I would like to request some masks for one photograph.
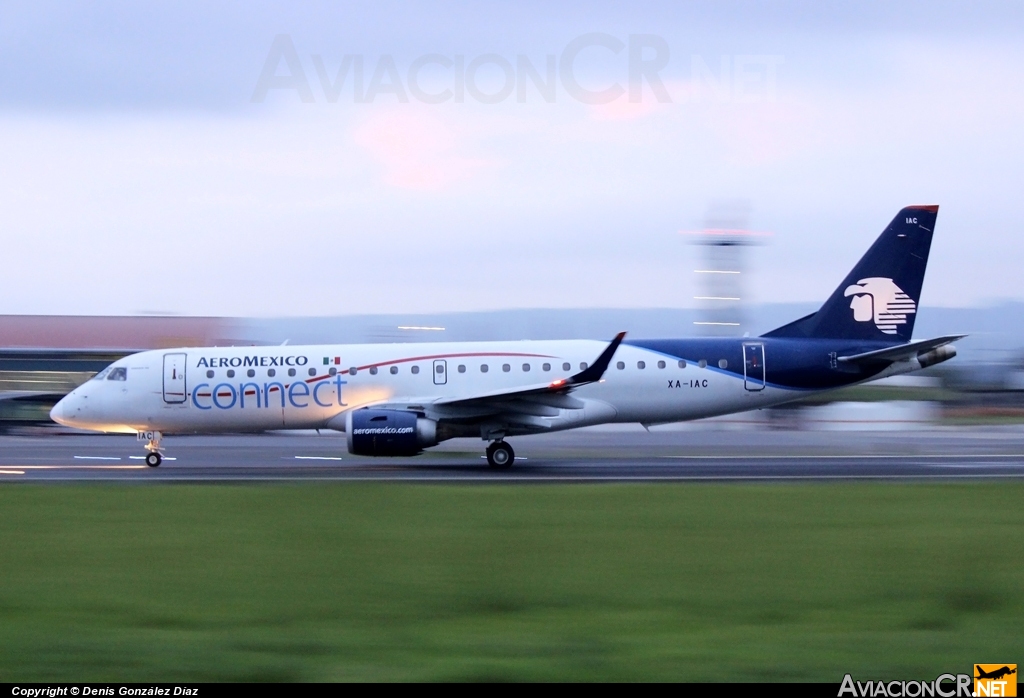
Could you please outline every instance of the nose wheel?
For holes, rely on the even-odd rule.
[[[488,464],[495,469],[508,469],[513,465],[515,457],[513,448],[507,443],[503,441],[495,441],[487,448],[486,453]]]
[[[158,467],[162,463],[161,446],[162,434],[158,431],[149,431],[143,432],[141,431],[137,433],[137,441],[147,441],[145,447],[148,452],[145,458],[146,465],[150,467]]]

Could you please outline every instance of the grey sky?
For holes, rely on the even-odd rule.
[[[835,8],[817,3],[486,4],[482,3],[305,3],[299,8],[248,3],[5,3],[0,8],[0,208],[5,265],[0,280],[4,312],[119,313],[149,309],[198,314],[289,315],[530,307],[666,307],[691,305],[694,253],[677,231],[698,228],[709,204],[725,198],[750,201],[752,228],[773,232],[770,245],[756,249],[750,288],[759,302],[822,300],[903,204],[942,204],[923,303],[962,306],[999,298],[1024,298],[1016,279],[1023,249],[1019,192],[1024,157],[1024,9],[1018,4],[866,3]],[[517,67],[520,54],[540,69],[574,39],[596,31],[628,45],[630,34],[655,35],[670,49],[668,64],[658,72],[673,102],[661,103],[648,83],[639,102],[584,105],[560,84],[552,104],[533,87],[500,102],[402,103],[385,89],[369,103],[355,101],[350,73],[336,102],[329,102],[312,56],[319,56],[332,79],[347,54],[363,57],[364,91],[383,55],[390,58],[409,93],[409,65],[426,53],[466,60],[493,53]],[[274,37],[288,34],[314,100],[303,104],[294,90],[271,90],[262,104],[251,101]],[[587,90],[628,83],[628,54],[592,47],[579,54],[574,74]],[[420,72],[421,84],[431,94],[452,86],[452,72],[435,64]],[[476,72],[480,92],[500,90],[504,75],[494,63]]]

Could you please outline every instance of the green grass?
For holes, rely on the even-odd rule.
[[[942,671],[968,671],[972,662],[1020,662],[1023,596],[1024,485],[552,486],[461,487],[339,484],[310,486],[7,486],[0,489],[0,681],[312,680],[840,680],[845,671],[864,677],[933,678]]]

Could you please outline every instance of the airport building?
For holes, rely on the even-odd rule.
[[[164,317],[30,316],[0,316],[0,429],[49,422],[49,411],[59,399],[111,363],[128,354],[141,350],[189,345],[230,344],[232,322],[221,318]]]

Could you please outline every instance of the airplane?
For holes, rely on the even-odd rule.
[[[978,675],[974,678],[979,679],[992,679],[996,680],[1001,679],[1006,676],[1011,675],[1016,673],[1016,668],[1012,669],[1008,666],[1004,666],[991,672],[987,672],[982,669],[980,665],[974,665]]]
[[[623,332],[607,343],[591,340],[233,347],[187,347],[136,353],[117,360],[55,404],[50,417],[61,425],[111,433],[133,433],[146,445],[148,466],[161,465],[164,435],[329,429],[345,432],[349,453],[368,456],[414,456],[447,439],[471,437],[486,441],[488,465],[502,470],[513,465],[516,457],[508,438],[609,423],[641,423],[644,427],[764,408],[826,391],[926,368],[955,357],[957,334],[912,342],[913,328],[939,206],[928,205],[903,208],[818,311],[755,338],[626,339]]]

